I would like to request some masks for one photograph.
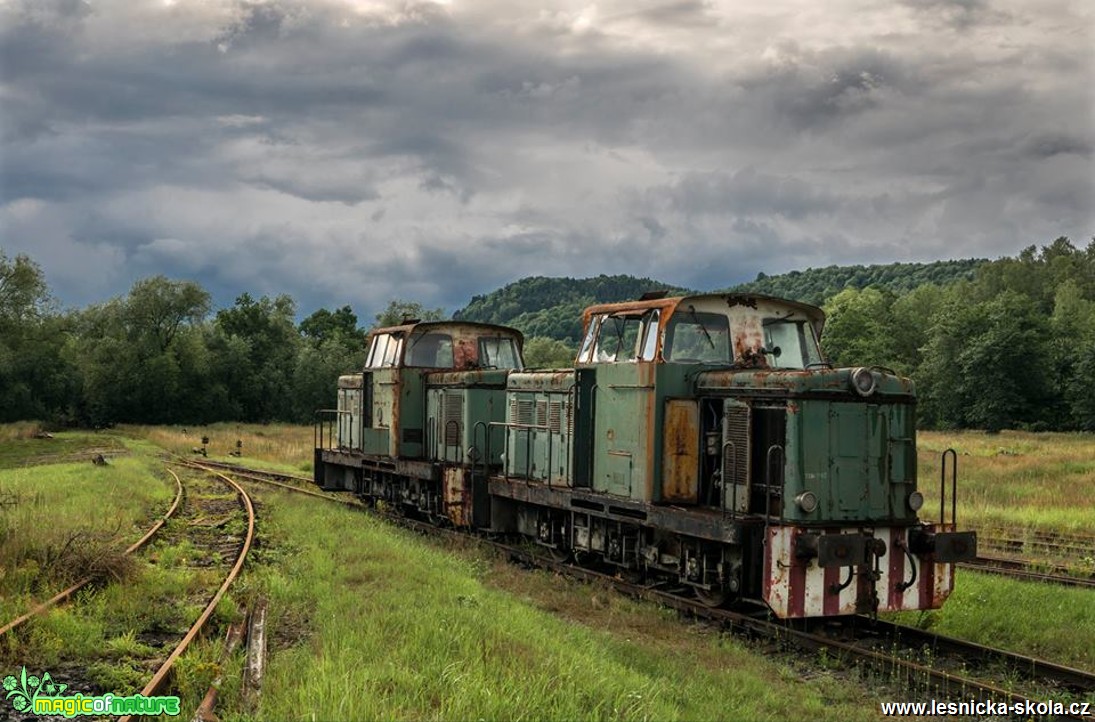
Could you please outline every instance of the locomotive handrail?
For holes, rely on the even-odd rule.
[[[324,424],[326,424],[329,430],[328,435],[328,442],[331,443],[335,435],[332,427],[337,421],[338,415],[351,415],[351,438],[352,436],[352,411],[336,409],[319,409],[314,412],[313,417],[314,417],[313,430],[314,448],[324,449],[329,447],[323,446],[324,434]],[[329,448],[335,448],[333,445]]]
[[[771,510],[772,490],[775,485],[771,483],[773,469],[772,458],[773,452],[777,452],[782,460],[783,456],[783,446],[774,444],[768,448],[766,456],[765,493],[765,540],[768,536],[768,530],[772,519]],[[780,468],[780,499],[779,516],[778,520],[782,522],[784,516],[782,500],[783,498],[783,485],[785,482],[785,475],[781,464]]]
[[[940,524],[945,524],[946,480],[946,460],[949,454],[952,460],[951,471],[951,506],[952,512],[951,523],[956,529],[956,494],[957,472],[957,453],[954,448],[949,448],[941,454],[940,481]]]
[[[485,473],[489,468],[491,461],[491,440],[488,426],[486,422],[480,420],[473,425],[472,440],[472,446],[477,447],[478,433],[481,426],[484,432],[484,446],[486,453],[483,459],[483,466],[482,471]],[[474,460],[472,470],[474,475],[476,465]]]

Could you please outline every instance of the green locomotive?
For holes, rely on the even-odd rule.
[[[339,379],[339,409],[322,412],[317,427],[315,479],[322,488],[349,490],[455,526],[527,537],[559,556],[614,566],[631,575],[663,579],[714,606],[735,600],[761,602],[782,618],[813,617],[939,607],[953,588],[953,562],[975,556],[976,537],[947,523],[927,524],[918,519],[923,500],[916,482],[915,397],[911,382],[879,368],[833,369],[818,348],[824,316],[816,307],[754,294],[714,294],[669,298],[654,294],[637,301],[589,307],[584,314],[584,338],[573,369],[523,371],[520,333],[503,327],[455,322],[410,323],[372,332],[366,370]]]

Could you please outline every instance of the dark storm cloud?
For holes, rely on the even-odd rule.
[[[1064,234],[1081,243],[1093,230],[1091,11],[1060,0],[1033,9],[1017,1],[943,0],[891,4],[844,0],[825,5],[777,0],[754,6],[695,1],[574,5],[388,3],[381,0],[163,2],[26,2],[0,4],[0,227],[5,251],[35,254],[61,299],[79,304],[118,294],[137,277],[153,273],[196,276],[225,303],[243,291],[294,294],[302,308],[353,302],[363,318],[395,296],[452,307],[519,276],[636,273],[695,288],[721,288],[757,275],[813,265],[999,255]]]

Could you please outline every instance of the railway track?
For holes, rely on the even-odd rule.
[[[91,584],[96,578],[93,574],[84,577],[71,586],[65,589],[0,627],[0,637],[47,611],[54,606],[66,602],[77,592]],[[163,517],[156,521],[146,533],[123,552],[123,556],[127,556],[145,546],[162,528],[175,513],[183,499],[183,489],[181,480],[175,472],[168,469],[176,485],[176,494],[170,507]]]
[[[978,541],[979,547],[1009,554],[1021,554],[1051,556],[1069,559],[1095,559],[1095,535],[1034,530],[1009,529],[979,532]]]
[[[255,526],[255,514],[253,502],[245,489],[237,482],[219,471],[207,469],[207,472],[214,474],[235,491],[239,502],[247,514],[247,529],[234,562],[226,577],[195,622],[157,670],[151,679],[139,693],[146,697],[154,696],[159,692],[174,664],[203,629],[231,584],[239,574],[253,542]],[[218,513],[224,510],[214,503],[201,511]],[[212,548],[221,551],[224,545],[215,543]],[[125,716],[120,718],[119,722],[127,722],[131,717]]]
[[[1074,574],[1068,566],[1051,566],[1030,560],[991,556],[979,556],[972,561],[957,563],[961,567],[1006,576],[1027,581],[1034,581],[1082,588],[1095,589],[1095,574],[1089,574],[1085,577]]]
[[[215,470],[209,469],[206,473],[215,474],[233,493],[227,500],[222,493],[211,493],[206,478],[188,479],[184,490],[183,478],[169,468],[176,485],[176,497],[170,509],[143,537],[128,548],[123,554],[130,554],[146,545],[154,537],[161,541],[166,537],[185,537],[197,552],[190,564],[210,570],[217,566],[228,567],[224,579],[198,618],[171,650],[139,694],[149,697],[160,691],[174,664],[203,629],[230,585],[239,574],[253,542],[255,525],[254,505],[247,491],[237,482]],[[20,627],[54,606],[68,600],[78,591],[95,580],[89,576],[0,628],[0,635]],[[228,532],[220,531],[238,510],[233,507],[239,507],[247,516],[246,531],[241,539]],[[181,523],[161,534],[167,521],[172,518]]]
[[[580,580],[604,585],[631,596],[651,600],[697,619],[704,619],[728,630],[774,641],[783,646],[825,653],[877,671],[892,678],[903,679],[945,692],[949,697],[964,700],[972,697],[1015,704],[1063,696],[1095,701],[1095,674],[1027,656],[880,620],[857,617],[842,620],[840,624],[795,624],[769,619],[767,614],[709,608],[672,590],[628,582],[608,573],[559,561],[493,539],[476,537],[479,542],[525,565],[550,570]],[[245,479],[367,510],[368,505],[331,494],[300,487],[302,477],[221,464]],[[466,541],[468,535],[397,515],[382,515],[400,525],[433,536],[447,536]],[[1066,718],[1095,720],[1095,715]]]

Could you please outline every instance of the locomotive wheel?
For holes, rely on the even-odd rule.
[[[570,551],[565,549],[561,549],[556,547],[548,547],[548,549],[551,559],[556,562],[561,563],[569,561],[571,556]]]
[[[724,605],[728,599],[728,594],[725,590],[720,588],[708,590],[698,588],[694,588],[694,592],[697,599],[703,606],[710,608],[716,608]]]

